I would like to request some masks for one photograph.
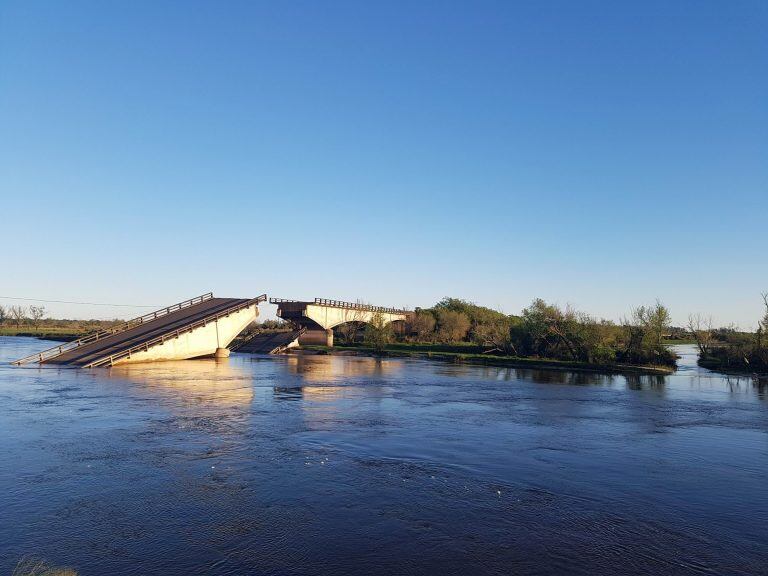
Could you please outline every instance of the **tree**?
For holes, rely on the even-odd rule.
[[[365,333],[365,343],[374,349],[377,353],[381,353],[386,349],[386,345],[391,341],[392,335],[392,328],[390,323],[386,322],[382,314],[378,311],[373,313],[372,317],[366,326]]]
[[[757,347],[758,349],[763,347],[763,337],[768,331],[768,293],[761,293],[765,308],[765,312],[762,319],[758,322],[757,335]]]
[[[367,313],[363,308],[355,308],[344,311],[346,321],[335,328],[344,343],[350,344],[356,341],[359,333],[364,322],[365,317]],[[363,305],[363,304],[359,299],[356,304]]]
[[[543,299],[536,298],[529,307],[524,309],[522,315],[523,320],[519,334],[521,340],[521,344],[524,349],[526,354],[541,355],[545,355],[549,346],[548,338],[549,334],[548,323],[548,319],[555,314],[554,307],[547,304]]]
[[[13,319],[15,323],[18,329],[26,318],[27,311],[25,307],[17,305],[13,305],[8,309],[9,316]]]
[[[416,334],[417,340],[421,342],[431,339],[434,334],[436,323],[434,315],[428,312],[417,310],[411,317],[409,321],[410,326],[409,327],[411,332]]]
[[[517,355],[518,351],[513,341],[511,331],[512,323],[506,319],[502,319],[480,324],[474,328],[474,337],[477,342],[484,346],[489,346],[504,353],[511,353]]]
[[[445,297],[435,305],[434,310],[438,313],[443,310],[448,310],[464,314],[470,320],[469,336],[471,340],[480,343],[487,333],[488,329],[482,327],[489,325],[498,327],[499,323],[506,322],[511,323],[513,317],[508,316],[502,312],[467,301],[457,298]]]
[[[0,306],[0,324],[3,324],[7,318],[8,317],[8,313],[5,308],[1,304]]]
[[[624,327],[626,332],[625,345],[621,355],[623,360],[632,363],[657,363],[674,365],[674,355],[663,345],[663,339],[670,329],[670,314],[668,309],[658,301],[652,306],[642,306],[632,310],[630,318],[624,320]]]
[[[763,292],[765,293],[761,293],[762,298],[764,303],[765,311],[763,318],[761,321],[762,324],[765,329],[768,329],[768,292]]]
[[[471,325],[469,317],[463,313],[447,309],[437,309],[437,316],[438,329],[441,339],[452,342],[462,341],[466,337]]]
[[[607,362],[611,355],[601,348],[604,344],[605,334],[611,327],[609,323],[599,323],[587,314],[578,311],[570,305],[562,308],[555,304],[549,304],[541,299],[535,299],[529,307],[523,310],[522,328],[523,346],[528,353],[551,358],[576,360],[589,362],[599,357],[600,361]],[[517,335],[521,332],[516,330]]]
[[[45,313],[45,306],[30,306],[30,314],[34,325],[37,326],[40,320],[44,317]]]
[[[636,322],[644,328],[645,332],[645,336],[652,347],[661,347],[664,335],[668,330],[671,322],[669,310],[658,300],[653,306],[641,306],[633,311],[633,316]]]
[[[714,339],[714,331],[712,325],[712,317],[702,318],[701,314],[690,314],[688,321],[687,328],[690,333],[696,342],[698,348],[702,357],[706,357],[709,353]]]

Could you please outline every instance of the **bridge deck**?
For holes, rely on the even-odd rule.
[[[116,354],[147,342],[164,334],[173,332],[213,314],[225,311],[248,301],[247,299],[224,298],[211,298],[197,304],[176,311],[128,329],[67,351],[59,355],[44,361],[49,363],[79,365],[86,365],[96,360]]]
[[[274,332],[258,334],[233,350],[237,352],[257,354],[271,354],[283,349],[289,345],[301,335],[302,330],[291,330],[289,331]]]

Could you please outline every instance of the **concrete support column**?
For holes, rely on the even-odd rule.
[[[333,329],[311,329],[304,332],[299,339],[299,345],[310,345],[333,346]]]

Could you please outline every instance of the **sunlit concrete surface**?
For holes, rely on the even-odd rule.
[[[277,316],[307,329],[299,338],[299,344],[333,346],[333,328],[346,323],[371,323],[377,315],[385,325],[395,322],[405,322],[411,314],[404,310],[331,300],[317,299],[313,301],[296,301],[276,298],[269,301],[278,305]]]
[[[248,307],[218,319],[204,326],[196,328],[177,337],[155,345],[146,350],[133,353],[129,356],[116,361],[114,365],[133,363],[156,361],[179,360],[214,355],[218,349],[226,348],[238,334],[244,330],[249,324],[257,319],[259,314],[258,305]]]

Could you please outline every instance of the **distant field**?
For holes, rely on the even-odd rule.
[[[0,336],[20,336],[59,340],[74,340],[98,328],[75,328],[48,326],[39,326],[41,327],[29,326],[14,327],[8,326],[0,326]]]
[[[662,342],[665,345],[685,345],[694,344],[697,342],[693,339],[690,338],[686,339],[683,338],[679,339],[663,339]]]
[[[57,333],[75,334],[76,333],[85,333],[87,329],[76,329],[64,327],[43,327],[23,326],[19,328],[4,326],[0,328],[0,334],[5,335],[30,335]]]

